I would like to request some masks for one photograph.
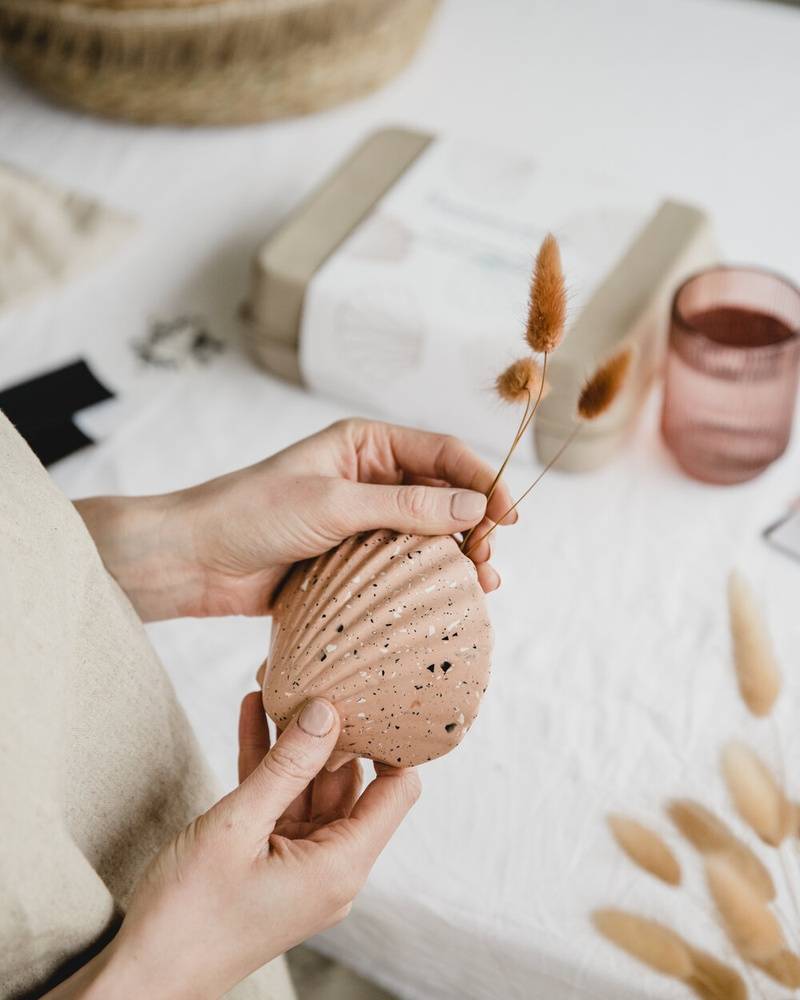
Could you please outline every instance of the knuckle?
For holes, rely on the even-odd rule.
[[[300,747],[283,745],[278,741],[264,760],[264,767],[269,774],[279,780],[297,781],[307,778],[311,770],[311,762],[309,753]]]
[[[462,441],[454,435],[450,434],[442,435],[441,446],[443,451],[454,451],[459,452],[463,451],[465,447]]]
[[[428,512],[429,506],[429,496],[426,487],[418,486],[408,486],[398,492],[398,503],[400,507],[401,513],[417,518],[424,516]]]
[[[362,430],[366,423],[365,419],[357,417],[347,417],[336,421],[330,425],[329,430],[336,432],[345,436],[356,434]]]
[[[444,477],[450,460],[457,461],[462,458],[467,450],[465,445],[457,436],[447,434],[438,437],[435,465],[438,473]]]

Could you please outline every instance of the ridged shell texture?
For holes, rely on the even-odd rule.
[[[343,721],[337,750],[399,766],[412,766],[443,755],[457,745],[474,720],[489,679],[492,633],[485,600],[473,565],[459,550],[453,537],[419,537],[382,530],[356,535],[320,557],[297,564],[284,583],[275,603],[269,665],[262,692],[267,714],[282,727],[308,698],[321,695],[334,702]]]

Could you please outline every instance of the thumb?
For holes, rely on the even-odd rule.
[[[258,837],[268,835],[277,821],[291,804],[307,787],[325,765],[335,746],[340,730],[339,716],[332,704],[323,698],[315,698],[307,702],[286,728],[258,766],[230,796],[230,805],[239,814],[242,824],[256,828]]]
[[[480,522],[486,509],[486,496],[476,491],[418,485],[401,485],[395,486],[346,482],[342,484],[345,490],[339,508],[334,514],[344,534],[351,534],[366,530],[384,528],[415,534],[450,534],[464,530]]]

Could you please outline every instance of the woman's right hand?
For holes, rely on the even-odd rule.
[[[240,720],[240,786],[192,823],[160,852],[142,878],[117,937],[93,963],[96,975],[85,969],[92,982],[71,995],[114,997],[146,996],[152,1000],[218,998],[258,967],[344,918],[376,859],[421,792],[415,771],[376,766],[376,777],[361,794],[357,761],[333,773],[323,770],[339,736],[340,720],[331,703],[319,698],[307,703],[268,752],[268,733],[259,692],[245,697]]]

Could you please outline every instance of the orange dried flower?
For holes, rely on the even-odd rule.
[[[496,381],[496,390],[501,399],[512,404],[525,403],[529,401],[529,395],[535,401],[541,389],[543,399],[549,390],[549,384],[543,380],[543,372],[541,366],[532,358],[525,357],[513,362],[506,370],[499,375]]]
[[[528,316],[525,339],[535,353],[550,353],[557,347],[563,336],[566,319],[566,291],[558,242],[552,234],[548,234],[543,241],[536,258],[531,285]]]
[[[632,356],[630,348],[625,348],[602,364],[586,382],[581,392],[577,408],[579,417],[587,421],[595,419],[608,410],[621,390],[629,369]]]

